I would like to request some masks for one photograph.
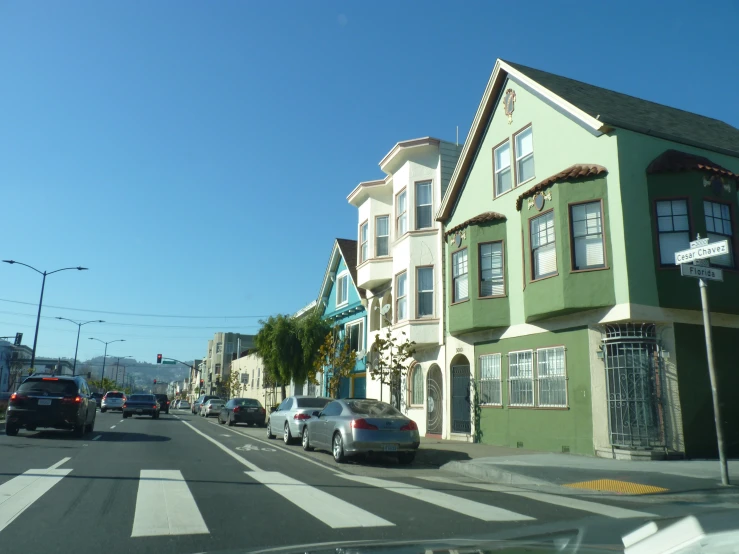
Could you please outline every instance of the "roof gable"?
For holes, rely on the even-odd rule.
[[[336,239],[334,243],[329,261],[322,283],[317,301],[320,309],[325,311],[326,306],[322,304],[322,300],[328,298],[331,294],[337,272],[341,266],[346,267],[350,276],[351,286],[360,300],[366,298],[366,291],[356,286],[356,270],[357,248],[357,241],[349,239]]]

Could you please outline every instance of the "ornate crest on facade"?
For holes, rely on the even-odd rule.
[[[549,191],[536,193],[534,196],[529,198],[527,202],[527,207],[529,210],[534,207],[539,211],[543,209],[545,201],[551,201],[552,199],[551,192]]]
[[[457,232],[451,235],[450,235],[449,239],[450,243],[454,244],[458,247],[460,246],[462,242],[466,237],[466,232],[464,231],[457,231]]]
[[[731,193],[731,188],[730,181],[723,178],[717,175],[713,175],[709,177],[703,177],[703,187],[711,187],[713,194],[717,196],[721,194],[722,190]]]
[[[516,94],[513,89],[509,88],[505,93],[503,99],[503,105],[504,111],[508,119],[508,123],[511,124],[512,122],[512,115],[515,108]]]

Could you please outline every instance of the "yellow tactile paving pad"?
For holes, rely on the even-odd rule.
[[[562,485],[563,487],[603,491],[632,495],[653,494],[668,491],[665,488],[611,479],[600,479],[598,480],[586,481]]]

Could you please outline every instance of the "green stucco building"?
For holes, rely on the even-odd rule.
[[[673,254],[698,236],[730,241],[731,254],[710,261],[723,270],[724,281],[709,283],[721,407],[729,456],[739,456],[739,403],[731,400],[739,385],[739,277],[736,257],[737,177],[739,173],[739,130],[720,121],[675,109],[498,59],[438,213],[444,225],[444,283],[446,359],[445,384],[447,423],[444,436],[529,449],[620,457],[715,457],[717,450],[697,279],[681,276]]]

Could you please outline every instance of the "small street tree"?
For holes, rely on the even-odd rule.
[[[413,356],[415,352],[415,342],[408,339],[405,332],[401,332],[403,339],[394,337],[388,326],[384,338],[379,332],[376,336],[372,347],[370,373],[371,377],[390,387],[391,393],[390,403],[394,405],[397,409],[401,409],[400,402],[401,396],[400,392],[402,380],[406,375],[409,367],[414,361]]]
[[[232,369],[229,374],[224,383],[224,390],[227,396],[227,400],[238,396],[241,390],[240,373]]]
[[[314,362],[312,371],[307,375],[309,383],[318,384],[317,377],[317,372],[323,372],[326,380],[329,396],[334,398],[338,396],[341,379],[350,377],[356,363],[356,352],[351,350],[349,342],[340,338],[339,327],[335,327],[325,335],[323,343],[319,348]]]

